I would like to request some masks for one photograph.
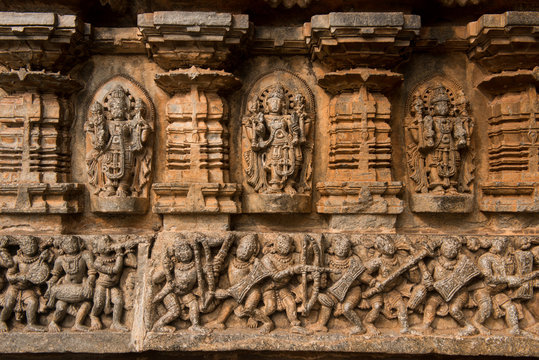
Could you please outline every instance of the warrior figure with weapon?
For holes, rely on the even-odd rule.
[[[9,286],[5,295],[4,306],[0,315],[0,332],[5,332],[9,330],[6,322],[18,306],[22,312],[25,308],[27,324],[25,328],[26,331],[41,332],[46,330],[38,324],[37,316],[39,305],[39,298],[35,290],[39,285],[44,284],[49,274],[49,268],[46,262],[50,255],[47,250],[40,252],[38,238],[31,236],[25,236],[19,240],[19,249],[18,254],[14,256],[11,265],[6,274]]]
[[[484,278],[483,281],[474,292],[474,299],[478,306],[478,310],[474,317],[474,324],[482,334],[490,334],[490,331],[483,324],[489,318],[493,311],[496,318],[502,317],[505,313],[506,324],[510,327],[509,334],[514,335],[531,336],[528,332],[520,329],[518,313],[516,306],[506,292],[510,288],[517,288],[527,281],[533,280],[534,278],[539,277],[539,271],[532,272],[525,275],[517,276],[507,274],[507,266],[510,260],[506,255],[508,243],[508,239],[504,237],[500,237],[493,240],[489,251],[481,256],[478,261],[479,268]]]
[[[480,274],[479,270],[475,265],[470,258],[463,254],[459,254],[459,250],[461,245],[459,241],[453,237],[449,237],[444,239],[440,249],[440,256],[436,257],[426,265],[425,284],[428,290],[437,290],[428,299],[425,306],[422,325],[418,329],[425,333],[432,333],[432,327],[431,326],[437,314],[437,310],[441,307],[445,313],[449,313],[456,322],[462,327],[459,336],[469,336],[474,334],[478,331],[466,318],[462,309],[468,302],[469,296],[466,286],[472,279]]]
[[[359,257],[353,253],[351,241],[343,235],[334,240],[333,249],[333,255],[328,255],[326,263],[329,268],[329,275],[332,285],[324,292],[318,295],[318,300],[321,306],[317,322],[307,327],[311,330],[325,332],[328,330],[326,325],[334,308],[334,316],[343,315],[354,325],[349,334],[361,334],[366,331],[359,316],[354,310],[361,300],[361,291],[360,284],[364,283],[374,286],[375,279],[365,272],[365,267]]]
[[[93,307],[90,314],[91,326],[91,330],[98,330],[102,328],[102,324],[99,317],[103,312],[109,315],[112,311],[112,319],[111,330],[128,331],[128,328],[121,324],[121,320],[124,304],[123,294],[119,283],[123,272],[124,266],[136,267],[136,259],[133,253],[133,248],[118,248],[113,247],[112,239],[107,235],[97,240],[94,247],[95,260],[94,265],[98,273],[93,300]]]
[[[259,282],[271,275],[264,267],[256,257],[259,252],[260,246],[256,234],[250,234],[241,238],[238,243],[235,256],[229,261],[227,272],[230,287],[227,289],[218,289],[215,296],[219,299],[226,299],[223,304],[217,318],[211,322],[207,324],[207,328],[220,329],[226,329],[226,321],[233,311],[239,317],[249,317],[248,325],[256,327],[258,322],[262,323],[260,330],[263,333],[269,333],[273,328],[273,322],[257,307],[262,297],[262,293]],[[216,260],[220,258],[218,253]]]

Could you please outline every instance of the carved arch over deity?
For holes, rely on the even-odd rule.
[[[95,212],[112,213],[143,213],[147,211],[149,201],[148,196],[152,171],[153,137],[155,117],[155,108],[147,92],[134,80],[124,75],[117,75],[110,79],[100,86],[92,98],[87,114],[84,127],[86,135],[86,158],[88,179],[91,201],[91,210]]]
[[[473,196],[472,186],[474,167],[474,153],[471,140],[474,127],[474,120],[471,116],[468,101],[462,88],[458,84],[442,75],[437,75],[417,85],[409,95],[405,109],[405,126],[406,152],[409,178],[414,182],[411,188],[412,198],[412,210],[418,212],[434,212],[447,211],[445,204],[448,200],[453,204],[450,208],[452,212],[471,212]]]
[[[305,81],[287,70],[278,69],[260,76],[246,93],[242,108],[242,148],[244,183],[247,190],[243,198],[244,212],[258,213],[269,212],[281,213],[310,211],[311,206],[313,137],[315,118],[315,103],[313,94]]]

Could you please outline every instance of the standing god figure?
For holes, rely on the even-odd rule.
[[[305,111],[305,98],[300,94],[295,95],[294,106],[291,112],[290,101],[284,88],[280,85],[274,85],[268,90],[265,100],[258,99],[250,105],[251,114],[249,127],[251,135],[250,151],[245,154],[249,165],[246,171],[248,178],[248,182],[257,192],[270,193],[285,193],[292,195],[302,191],[298,187],[299,177],[303,163],[303,147],[306,142],[306,135],[309,129],[306,125],[309,121]]]
[[[150,171],[151,154],[144,148],[152,131],[150,123],[144,119],[145,113],[145,106],[141,99],[136,100],[122,87],[118,85],[103,99],[104,106],[99,102],[95,102],[90,109],[90,116],[85,125],[85,130],[90,138],[92,149],[87,157],[89,181],[96,189],[95,193],[103,197],[110,197],[114,196],[123,197],[139,195],[143,186],[147,183]]]

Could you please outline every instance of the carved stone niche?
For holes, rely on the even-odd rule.
[[[118,75],[110,79],[99,88],[93,96],[84,127],[86,134],[86,156],[88,179],[90,194],[91,211],[99,213],[146,213],[149,202],[149,192],[152,170],[153,136],[155,113],[153,104],[146,91],[132,79],[122,75]]]
[[[229,132],[226,124],[229,118],[227,102],[218,94],[240,87],[241,81],[228,72],[193,68],[177,70],[162,74],[157,74],[155,81],[160,87],[172,95],[166,106],[166,114],[168,122],[166,130],[166,165],[165,182],[153,184],[153,190],[156,195],[156,202],[153,209],[156,213],[165,214],[198,213],[236,213],[240,211],[238,196],[242,187],[238,184],[229,182]]]
[[[408,174],[412,181],[410,188],[412,212],[434,212],[467,213],[472,211],[474,196],[472,186],[474,166],[474,153],[471,142],[471,136],[474,126],[474,120],[470,117],[467,100],[461,88],[456,84],[443,76],[436,76],[431,79],[418,85],[411,93],[406,105],[405,130],[406,151],[408,168]]]
[[[532,70],[506,71],[486,77],[479,85],[479,89],[492,96],[488,118],[488,167],[488,180],[481,185],[481,194],[480,209],[484,211],[499,212],[539,212],[539,144],[538,140],[539,128],[537,121],[539,114],[539,97],[536,89],[539,84],[539,66]]]
[[[317,183],[321,196],[317,206],[318,213],[343,214],[359,213],[376,214],[399,214],[403,211],[402,201],[396,197],[402,188],[402,182],[391,181],[391,144],[390,131],[391,105],[383,93],[389,91],[402,81],[402,75],[385,70],[362,68],[326,73],[319,81],[319,85],[334,95],[329,107],[330,126],[330,151],[328,169],[328,181]]]
[[[242,149],[244,180],[244,192],[242,198],[242,211],[248,213],[305,213],[311,211],[313,131],[315,119],[315,106],[313,94],[303,79],[290,72],[278,69],[259,77],[248,90],[243,102],[242,133]]]
[[[81,184],[70,183],[70,128],[73,117],[73,111],[69,98],[71,94],[79,90],[82,86],[79,82],[59,74],[40,71],[28,72],[22,69],[18,71],[11,71],[0,73],[0,87],[8,93],[0,99],[0,213],[56,214],[79,213],[82,209],[82,205],[79,201],[79,196],[83,189]]]

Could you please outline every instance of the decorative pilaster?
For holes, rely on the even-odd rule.
[[[70,130],[73,114],[70,96],[81,88],[82,84],[61,73],[70,68],[82,49],[83,25],[75,16],[50,13],[0,13],[3,40],[0,46],[0,63],[10,69],[0,73],[0,87],[8,94],[0,99],[0,213],[19,214],[59,214],[78,213],[83,209],[78,197],[84,188],[81,184],[70,183]]]
[[[539,24],[539,12],[507,12],[502,14],[490,15],[483,15],[479,20],[468,25],[468,35],[471,46],[468,56],[482,67],[492,73],[479,83],[478,88],[489,97],[490,105],[488,116],[488,178],[481,185],[480,210],[488,212],[539,212],[538,131],[537,118],[539,114],[539,98],[537,92],[539,81],[539,44],[537,40],[537,28]]]

